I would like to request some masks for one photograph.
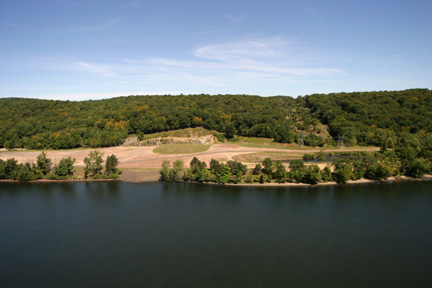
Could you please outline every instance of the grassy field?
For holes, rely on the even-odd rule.
[[[170,137],[199,137],[209,135],[211,135],[217,131],[213,130],[208,130],[201,127],[196,127],[198,128],[190,128],[171,131],[167,131],[149,134],[145,134],[143,140],[146,140],[163,137],[161,138]]]
[[[163,145],[159,146],[153,150],[154,153],[163,154],[182,154],[197,153],[205,151],[209,149],[211,145],[198,144],[192,143],[194,144],[173,144]]]
[[[317,147],[301,146],[295,143],[278,143],[273,141],[273,139],[269,138],[245,137],[239,136],[238,141],[230,142],[226,142],[238,145],[243,147],[262,148],[288,149],[293,150],[299,150],[299,152],[303,150],[315,150],[318,152],[328,150],[337,150],[344,151],[344,149],[350,150],[367,151],[372,150],[378,148],[373,146],[361,146],[357,145],[341,148],[342,147],[333,146]]]
[[[314,149],[313,147],[301,146],[295,143],[288,144],[286,143],[278,143],[273,141],[273,139],[269,138],[246,137],[244,137],[240,136],[239,138],[238,136],[238,141],[233,142],[229,142],[243,147],[262,148],[267,148],[284,149],[307,150]],[[319,152],[320,148],[314,148]]]
[[[265,158],[269,158],[274,161],[281,160],[287,160],[302,159],[304,153],[298,152],[300,153],[295,153],[273,152],[263,152],[261,153],[252,153],[234,156],[233,159],[241,162],[250,163],[255,163],[262,162]]]

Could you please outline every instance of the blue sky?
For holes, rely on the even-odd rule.
[[[52,0],[15,1],[0,0],[0,97],[23,97],[70,100],[97,99],[119,96],[153,94],[249,94],[265,96],[280,95],[296,96],[318,93],[408,89],[413,88],[432,88],[432,1],[365,0],[361,1],[286,1],[258,0],[178,1],[165,0],[153,1]]]

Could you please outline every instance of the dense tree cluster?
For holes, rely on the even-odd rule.
[[[102,165],[104,161],[102,157],[104,153],[97,150],[90,152],[88,156],[84,158],[84,162],[85,166],[84,171],[84,175],[85,179],[91,178],[92,179],[116,179],[121,174],[121,170],[118,169],[117,166],[119,162],[117,158],[114,154],[107,157],[105,163],[105,169],[103,172],[103,167]]]
[[[292,97],[265,97],[241,95],[207,95],[167,96],[137,96],[121,97],[104,100],[76,102],[12,98],[0,99],[0,119],[3,125],[0,129],[0,147],[13,148],[44,149],[63,149],[81,147],[102,147],[119,145],[130,134],[142,135],[152,133],[194,127],[202,127],[222,133],[229,139],[237,135],[274,138],[279,142],[290,143],[297,140],[297,124],[307,134],[308,130],[304,128],[318,124],[318,120],[308,113],[308,109],[303,107],[295,108],[299,105]]]
[[[237,183],[242,182],[243,177],[248,171],[246,166],[240,162],[236,161],[229,161],[225,163],[220,163],[218,160],[212,159],[208,168],[206,163],[194,157],[190,164],[190,168],[185,168],[183,160],[176,160],[173,164],[173,168],[170,168],[170,160],[163,160],[162,168],[160,172],[162,181],[168,181],[166,180],[177,181],[212,182],[221,184],[230,183]]]
[[[57,163],[53,164],[50,158],[48,158],[46,152],[41,152],[37,157],[36,163],[18,163],[16,159],[12,158],[5,161],[0,158],[0,180],[6,180],[31,181],[41,179],[61,180],[74,178],[75,174],[74,164],[77,159],[69,157],[63,158]],[[103,154],[98,151],[91,151],[84,161],[86,165],[84,169],[85,173],[85,178],[102,179],[116,179],[121,172],[117,167],[119,161],[115,155],[108,156],[105,162],[106,162],[104,174],[102,165],[103,161],[102,158]]]
[[[252,169],[248,170],[246,166],[240,162],[236,161],[229,161],[221,164],[218,160],[212,159],[209,166],[204,162],[194,157],[190,164],[190,168],[185,168],[183,160],[176,160],[172,168],[170,168],[170,161],[165,160],[160,171],[162,181],[181,181],[212,182],[221,184],[230,183],[269,183],[274,182],[279,183],[290,182],[312,184],[325,183],[331,181],[343,184],[350,180],[368,179],[373,180],[385,180],[393,176],[399,176],[404,175],[416,178],[422,177],[425,173],[432,173],[432,168],[431,161],[424,158],[416,158],[410,162],[408,168],[403,165],[405,158],[401,158],[397,151],[381,151],[372,153],[360,152],[354,152],[343,155],[343,157],[335,158],[332,163],[321,169],[315,164],[305,165],[304,160],[293,160],[289,162],[289,169],[280,161],[275,162],[268,158],[264,159],[263,163],[259,163]],[[322,159],[322,153],[317,153],[316,157]]]
[[[54,180],[67,179],[73,177],[74,173],[74,169],[73,165],[76,159],[70,157],[62,158],[58,164],[52,165],[52,161],[47,156],[45,152],[41,152],[41,154],[37,156],[37,160],[36,164],[32,163],[23,163],[19,164],[14,158],[8,159],[4,161],[0,158],[0,179],[16,180],[21,181],[29,181],[46,178]]]
[[[304,97],[305,105],[323,124],[328,125],[329,131],[335,141],[343,141],[349,145],[356,144],[380,146],[384,148],[393,148],[398,138],[408,133],[420,136],[432,134],[432,91],[427,89],[412,89],[401,91],[391,91],[371,92],[365,93],[359,92],[351,93],[315,94]]]

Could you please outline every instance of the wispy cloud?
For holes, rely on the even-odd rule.
[[[244,16],[233,16],[229,14],[226,14],[225,17],[231,24],[236,24],[242,22],[248,18]]]
[[[57,34],[67,33],[71,33],[78,32],[76,33],[83,32],[96,32],[104,30],[114,26],[118,23],[119,23],[119,20],[112,20],[112,21],[106,24],[99,25],[79,26],[74,26],[67,29],[55,31],[53,32]]]
[[[56,2],[58,2],[68,6],[75,7],[82,7],[83,5],[84,4],[80,1],[74,1],[60,0],[56,0]]]
[[[214,45],[210,45],[204,46],[199,48],[194,51],[194,55],[201,58],[224,61],[238,59],[258,58],[268,56],[273,56],[275,51],[268,49],[266,45],[261,43],[257,45],[258,42],[241,42],[239,43],[230,43]]]
[[[141,4],[137,1],[132,1],[128,3],[127,6],[130,7],[139,7],[140,5]]]
[[[111,27],[115,25],[119,22],[118,20],[114,20],[110,22],[110,23],[102,25],[96,26],[77,27],[73,27],[69,28],[69,31],[72,32],[91,32],[104,30]]]
[[[194,51],[194,55],[199,58],[215,61],[206,63],[200,62],[183,62],[178,64],[184,66],[197,66],[216,68],[233,71],[254,71],[287,74],[300,76],[317,75],[327,76],[341,72],[339,69],[326,67],[310,67],[302,57],[301,55],[295,53],[289,54],[291,43],[285,39],[279,38],[272,38],[260,40],[237,42],[203,46]],[[294,66],[293,63],[298,63],[298,66]]]
[[[293,86],[306,87],[312,83],[330,83],[344,75],[344,71],[336,67],[314,64],[323,62],[320,57],[308,54],[302,49],[297,49],[294,44],[286,39],[277,37],[264,39],[249,39],[241,41],[200,46],[192,50],[189,58],[131,58],[113,59],[102,62],[73,60],[69,58],[60,58],[41,61],[33,65],[39,69],[47,69],[60,72],[55,75],[65,80],[69,92],[76,94],[67,95],[63,92],[54,95],[53,91],[47,91],[46,97],[62,99],[90,99],[112,97],[121,95],[144,94],[217,93],[244,93],[264,95],[291,95],[286,89]],[[50,87],[56,83],[44,78],[44,85]],[[115,91],[108,93],[96,94],[108,91]]]
[[[330,67],[317,67],[310,64],[310,59],[302,59],[302,55],[292,52],[287,54],[291,45],[289,41],[281,38],[273,38],[269,39],[260,39],[252,41],[247,41],[210,45],[199,47],[193,51],[194,58],[189,60],[165,58],[125,59],[119,59],[111,63],[104,63],[74,62],[70,69],[85,71],[104,77],[115,77],[119,79],[123,79],[158,82],[169,81],[177,82],[182,81],[195,84],[219,86],[236,81],[252,81],[256,80],[277,81],[289,81],[295,79],[307,79],[320,80],[335,75],[343,73],[341,69]]]
[[[19,28],[21,28],[19,26],[13,23],[2,23],[3,25],[11,28],[16,28],[14,29]]]
[[[104,76],[113,77],[111,76],[116,76],[116,74],[111,68],[104,65],[95,64],[83,62],[77,62],[73,63],[75,68],[77,69],[86,71]]]

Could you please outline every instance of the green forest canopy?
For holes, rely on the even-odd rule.
[[[402,136],[408,134],[422,139],[432,134],[432,91],[427,89],[412,89],[401,91],[360,92],[347,93],[317,94],[294,98],[286,96],[264,97],[244,95],[226,95],[132,96],[93,101],[61,101],[18,98],[0,98],[0,147],[38,149],[64,149],[80,147],[103,147],[120,145],[129,134],[145,134],[194,127],[202,127],[224,133],[228,139],[237,135],[244,136],[274,138],[275,142],[290,143],[295,142],[311,146],[322,146],[326,144],[335,144],[343,140],[345,145],[372,145],[390,147]]]

